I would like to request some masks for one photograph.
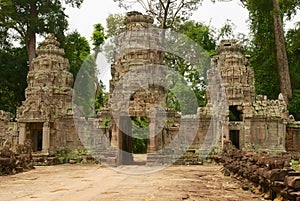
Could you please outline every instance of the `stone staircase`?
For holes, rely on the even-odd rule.
[[[59,161],[58,157],[53,156],[49,156],[49,154],[41,153],[35,152],[37,153],[32,153],[32,158],[34,167],[35,166],[48,166],[61,164],[60,159]]]

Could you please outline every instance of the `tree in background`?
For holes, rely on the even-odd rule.
[[[212,56],[216,54],[215,50],[216,44],[215,30],[211,27],[198,22],[192,21],[187,21],[183,23],[177,23],[175,27],[173,28],[176,33],[184,34],[193,43],[197,43],[195,48],[202,47],[205,52],[201,52],[204,54],[202,59],[196,62],[196,65],[192,64],[191,61],[187,61],[179,56],[169,53],[165,53],[165,61],[167,66],[173,69],[180,74],[181,78],[183,79],[182,82],[186,82],[192,90],[193,90],[198,102],[198,106],[204,106],[206,103],[205,93],[205,89],[206,83],[205,84],[206,72],[209,67],[210,61],[204,59],[204,58],[209,59],[209,56]],[[178,102],[173,92],[169,92],[167,105],[172,108],[178,111],[181,110]],[[176,84],[177,80],[174,80],[172,85],[176,88],[172,89],[176,91],[178,95],[180,88],[184,91],[184,87]],[[174,47],[175,50],[178,47]],[[187,103],[190,100],[186,100]]]
[[[26,79],[28,70],[27,59],[27,53],[26,48],[10,48],[6,47],[6,49],[0,49],[0,72],[1,70],[0,77],[0,110],[11,112],[15,117],[16,108],[20,106],[22,101],[25,99],[25,94],[24,92],[27,85]]]
[[[276,58],[279,76],[280,86],[280,90],[283,95],[283,96],[287,103],[289,102],[289,98],[293,97],[292,96],[292,88],[290,78],[290,74],[287,55],[285,44],[283,25],[281,12],[278,0],[273,0],[273,11],[272,15],[273,19],[274,31],[276,50]]]
[[[187,19],[191,16],[192,12],[193,11],[197,9],[202,0],[179,0],[175,1],[171,0],[139,0],[135,1],[121,0],[114,0],[114,1],[119,3],[119,6],[124,8],[127,9],[131,8],[131,6],[137,3],[144,9],[146,13],[150,15],[159,22],[159,27],[163,29],[169,28],[173,27],[174,22],[178,19],[176,18]]]
[[[94,25],[94,30],[91,38],[93,46],[94,54],[95,62],[97,58],[97,56],[102,50],[102,46],[107,38],[104,28],[101,23],[98,23]],[[97,79],[95,81],[96,86],[95,105],[95,106],[96,111],[98,111],[103,107],[105,106],[108,100],[108,95],[105,91],[105,86],[104,86],[102,81]]]
[[[104,27],[99,23],[94,25],[94,31],[93,31],[91,39],[92,39],[93,44],[94,48],[93,46],[94,54],[94,55],[96,59],[98,54],[101,50],[101,45],[103,45],[106,38],[104,31]]]
[[[291,80],[293,91],[293,97],[290,101],[289,106],[288,108],[290,112],[295,118],[295,119],[300,120],[300,67],[300,59],[299,61],[300,55],[300,22],[298,22],[295,28],[288,31],[286,35],[287,46],[287,50],[289,62],[290,70]]]
[[[188,20],[191,15],[192,15],[193,11],[197,10],[203,1],[204,0],[138,0],[134,1],[128,0],[114,0],[114,1],[119,3],[119,7],[125,8],[126,10],[131,8],[134,4],[139,4],[145,11],[148,14],[158,21],[159,27],[163,29],[172,28],[177,19],[180,19],[185,21]],[[217,0],[220,1],[229,1],[227,0]],[[210,1],[215,2],[215,0]]]
[[[70,33],[65,37],[61,39],[62,43],[61,46],[65,51],[65,56],[69,61],[70,67],[70,71],[73,75],[74,79],[76,78],[77,74],[81,67],[83,63],[88,57],[90,55],[90,51],[91,49],[89,43],[86,38],[82,36],[76,31]]]
[[[241,0],[249,11],[250,16],[251,30],[254,36],[253,40],[252,59],[251,65],[254,67],[256,92],[261,94],[265,94],[274,100],[278,95],[281,92],[287,102],[292,95],[292,91],[288,61],[285,45],[285,41],[283,27],[283,17],[292,18],[300,4],[299,0],[288,0],[284,1],[272,0],[273,1],[265,0]]]
[[[176,37],[173,39],[171,33],[177,33],[182,34],[186,36],[185,38],[189,38],[191,43],[192,40],[194,44],[201,47],[205,50],[206,58],[210,58],[207,56],[212,56],[216,54],[215,49],[217,40],[224,36],[231,37],[233,34],[233,30],[234,24],[229,21],[228,20],[225,24],[219,31],[214,28],[203,24],[199,22],[191,21],[184,21],[179,18],[177,18],[173,23],[170,34],[165,40],[165,44],[174,45],[173,40],[177,40]],[[205,91],[205,84],[206,71],[209,66],[210,61],[202,61],[202,64],[194,65],[179,56],[166,52],[164,56],[166,65],[178,72],[183,80],[180,81],[186,82],[189,86],[194,92],[197,98],[199,106],[203,106],[206,104]],[[112,40],[113,37],[118,35],[124,26],[124,23],[123,23],[125,16],[120,14],[111,14],[107,19],[107,29],[106,31],[108,38]],[[179,111],[181,109],[177,100],[174,93],[169,92],[168,97],[168,101],[167,103],[168,107],[173,108]],[[111,52],[113,48],[112,46],[105,46],[104,49],[111,62],[112,60]],[[180,85],[175,85],[175,80],[171,86],[177,87],[173,89],[178,92]],[[181,48],[176,46],[170,49],[176,50],[176,48]],[[170,82],[172,82],[172,78],[168,76]],[[189,49],[192,47],[188,47]]]
[[[120,31],[123,27],[124,29],[124,22],[125,16],[122,14],[109,14],[109,15],[106,19],[106,36],[107,38],[111,38],[119,34]]]
[[[7,36],[14,35],[14,39],[17,39],[20,43],[25,44],[27,51],[28,56],[29,66],[31,66],[31,61],[36,55],[36,34],[54,33],[57,37],[61,36],[66,29],[68,25],[62,4],[60,0],[46,0],[48,1],[40,0],[0,0],[0,23],[1,31]],[[77,7],[81,6],[82,0],[67,0],[66,3]]]

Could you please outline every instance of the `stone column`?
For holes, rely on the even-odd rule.
[[[119,124],[119,119],[117,119],[114,117],[112,124],[112,132],[111,143],[111,147],[115,148],[119,148],[119,140],[120,130],[118,126]]]
[[[19,144],[23,144],[22,145],[25,143],[26,137],[26,123],[19,123]]]
[[[151,112],[153,113],[148,116],[150,116],[149,121],[149,126],[148,124],[149,132],[148,136],[149,138],[148,147],[148,151],[146,152],[150,153],[154,153],[156,150],[155,136],[156,134],[156,112]]]
[[[44,122],[43,127],[43,136],[42,147],[42,151],[43,153],[47,153],[47,154],[49,153],[50,143],[50,127],[49,122]]]

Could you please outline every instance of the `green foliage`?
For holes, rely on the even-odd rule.
[[[63,41],[61,45],[63,49],[64,47],[65,53],[65,57],[68,58],[70,66],[70,71],[73,75],[74,79],[76,79],[77,74],[84,62],[88,57],[90,54],[90,46],[86,38],[82,36],[76,31],[74,31],[63,38]]]
[[[291,164],[291,169],[295,170],[296,172],[300,172],[300,166],[299,162],[295,160],[291,160],[290,166]]]
[[[292,114],[296,120],[300,120],[300,89],[298,89],[293,91],[293,96],[288,106],[288,111],[289,109],[290,114]]]
[[[132,139],[133,149],[133,153],[138,154],[143,154],[147,153],[148,134],[148,127],[149,123],[147,118],[143,117],[132,117]]]
[[[120,31],[123,27],[124,29],[124,20],[125,16],[122,14],[109,14],[109,15],[106,19],[106,28],[107,26],[106,33],[106,37],[109,38],[113,37],[119,34]]]
[[[107,104],[109,95],[110,94],[104,91],[105,87],[104,87],[102,82],[101,79],[99,84],[97,84],[97,85],[95,105],[96,112],[98,111]]]
[[[234,34],[235,24],[231,22],[231,21],[227,19],[224,25],[220,28],[219,33],[217,39],[220,40],[218,39],[229,38],[233,38]]]
[[[14,30],[15,38],[19,39],[22,43],[26,44],[29,43],[25,40],[32,34],[42,34],[50,32],[54,33],[57,35],[63,35],[63,31],[67,28],[68,24],[64,10],[62,6],[61,1],[57,0],[44,1],[42,0],[1,0],[0,5],[0,25],[9,33],[9,31]]]
[[[74,85],[74,97],[73,97],[75,105],[79,106],[82,115],[86,117],[90,117],[96,115],[95,112],[96,95],[97,85],[98,81],[96,75],[96,66],[95,59],[94,57],[90,55],[83,63],[81,68],[78,74],[76,81]]]
[[[54,33],[58,38],[62,38],[64,36],[64,32],[68,26],[67,17],[64,11],[65,8],[62,6],[62,2],[59,0],[0,0],[0,29],[1,35],[5,36],[10,39],[17,40],[21,44],[26,46],[29,64],[31,64],[31,62],[36,56],[35,50],[36,46],[36,34],[40,34],[43,35],[47,33]],[[79,7],[83,0],[69,0],[65,3],[75,6]]]
[[[69,4],[73,7],[75,7],[79,8],[80,7],[84,0],[65,0],[65,3],[68,4]]]
[[[175,31],[184,34],[192,40],[196,42],[198,44],[212,56],[216,54],[215,50],[216,44],[216,40],[214,36],[215,32],[213,28],[208,25],[204,25],[203,23],[192,21],[187,21],[182,24],[180,24],[177,29],[177,27],[175,27]]]
[[[56,150],[55,157],[57,157],[61,164],[62,163],[69,163],[71,159],[77,163],[83,163],[87,162],[87,158],[90,158],[89,155],[88,151],[84,149],[80,148],[76,149],[78,150],[73,150],[73,151],[69,149],[63,148],[61,148]]]
[[[288,31],[286,35],[286,44],[289,62],[290,72],[291,80],[293,89],[300,89],[300,58],[300,22],[298,22],[295,28]]]
[[[171,89],[168,95],[167,107],[175,109],[176,111],[180,111],[184,115],[191,114],[195,114],[197,113],[198,103],[195,95],[193,90],[183,81],[177,81],[175,85],[171,87]]]
[[[297,12],[298,10],[299,12],[300,6],[300,1],[298,0],[279,0],[279,2],[282,12],[287,18],[287,19],[291,19]]]
[[[280,87],[278,71],[277,63],[276,58],[276,49],[274,32],[273,17],[272,19],[273,6],[272,1],[248,0],[244,1],[249,12],[250,23],[250,28],[253,34],[252,47],[250,51],[251,59],[250,64],[254,71],[256,94],[262,94],[266,95],[272,99],[276,99],[280,91]]]
[[[114,1],[119,3],[119,6],[124,8],[127,9],[131,8],[131,6],[137,3],[144,9],[146,13],[150,15],[159,22],[158,26],[164,29],[167,28],[172,28],[177,19],[179,18],[183,20],[187,20],[192,14],[193,13],[191,12],[196,10],[203,0],[185,0],[177,1],[165,0],[167,1],[155,0],[147,1],[141,0],[137,1],[123,0],[114,0]]]
[[[24,93],[27,86],[26,78],[28,70],[27,57],[26,48],[11,48],[6,50],[0,50],[0,72],[1,70],[0,77],[0,109],[10,112],[15,115],[16,113],[16,107],[20,106],[25,97]]]
[[[100,47],[104,42],[106,38],[105,34],[104,33],[104,27],[99,23],[94,25],[94,31],[93,31],[91,39],[92,39],[94,48],[93,48],[95,52],[95,56],[97,56],[97,55],[100,51]]]
[[[103,126],[108,127],[111,121],[111,119],[109,118],[105,118],[103,122],[102,123]]]
[[[210,65],[209,56],[215,55],[216,40],[214,36],[215,31],[211,27],[198,22],[192,21],[188,21],[181,24],[178,22],[174,28],[175,31],[185,35],[189,38],[190,41],[177,41],[176,44],[186,43],[190,49],[196,49],[200,52],[194,53],[201,59],[196,58],[196,61],[187,61],[179,56],[173,54],[167,53],[165,55],[165,61],[167,66],[173,69],[178,72],[181,78],[169,76],[168,78],[171,84],[171,91],[168,93],[167,104],[168,107],[173,108],[177,111],[180,111],[184,114],[195,114],[195,106],[204,106],[206,103],[205,90],[206,82],[205,84],[206,72]],[[197,103],[193,103],[193,99],[195,96],[197,100]],[[203,47],[203,51],[199,50],[199,47]],[[172,41],[171,37],[167,39]],[[179,47],[180,49],[187,49],[185,48]],[[183,86],[183,83],[186,83],[186,86]],[[191,94],[191,89],[194,94]],[[176,50],[177,46],[173,48]],[[181,100],[180,104],[178,100]]]
[[[300,120],[300,67],[300,59],[299,61],[300,55],[300,22],[298,22],[297,26],[293,29],[292,29],[287,32],[286,39],[287,43],[286,43],[289,62],[291,80],[293,91],[293,96],[291,100],[290,98],[290,102],[288,108],[289,112],[293,115],[296,120]]]

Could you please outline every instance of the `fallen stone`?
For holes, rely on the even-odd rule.
[[[285,178],[285,185],[294,189],[300,189],[300,176],[289,176]]]

